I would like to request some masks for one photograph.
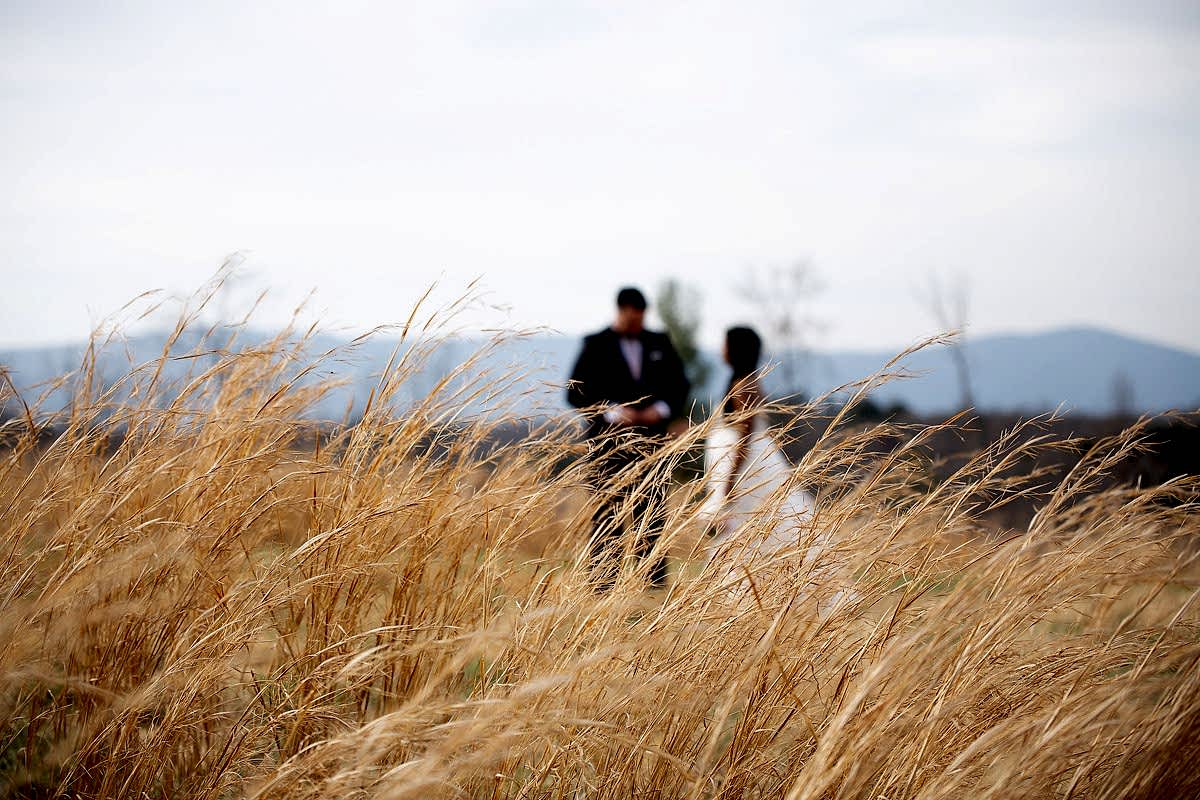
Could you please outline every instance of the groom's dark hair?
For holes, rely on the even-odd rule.
[[[616,299],[616,304],[618,308],[633,308],[637,310],[644,311],[648,305],[644,295],[640,290],[634,287],[625,287],[619,290]]]

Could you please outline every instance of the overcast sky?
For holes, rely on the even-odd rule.
[[[827,285],[812,307],[828,324],[820,345],[858,348],[900,346],[933,329],[913,294],[931,272],[967,276],[974,332],[1028,331],[1087,322],[1200,351],[1200,3],[1101,2],[781,3],[538,2],[516,3],[65,3],[0,1],[0,347],[84,337],[92,323],[148,288],[183,294],[201,284],[231,251],[247,252],[243,299],[259,286],[273,291],[262,322],[276,324],[311,287],[326,322],[358,329],[398,320],[433,279],[453,292],[478,275],[504,312],[478,316],[478,324],[544,325],[572,334],[603,325],[619,284],[654,286],[671,274],[702,289],[708,341],[726,324],[754,318],[733,291],[746,268],[810,258]]]

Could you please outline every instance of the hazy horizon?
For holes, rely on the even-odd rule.
[[[1083,332],[1118,336],[1147,345],[1166,348],[1190,355],[1200,356],[1200,346],[1179,345],[1137,333],[1128,333],[1098,324],[1086,323],[1067,323],[1062,325],[1026,330],[1002,330],[968,333],[964,340],[968,345],[975,339],[992,341],[1009,338],[1035,338],[1074,332]],[[582,336],[600,329],[603,323],[596,328],[569,332],[549,328],[519,329],[504,331],[468,329],[450,335],[457,339],[476,339],[484,342],[496,335],[525,334],[544,335],[576,341]],[[912,339],[870,346],[833,346],[819,342],[806,348],[817,354],[831,353],[877,355],[887,353],[898,353],[924,339]],[[24,343],[0,343],[0,351],[24,351],[51,348],[83,347],[87,341],[85,337]],[[122,336],[164,338],[170,334],[171,326],[140,323],[121,327]],[[350,324],[339,328],[318,326],[320,334],[347,340],[363,332]],[[248,330],[264,336],[273,335],[282,328],[255,324],[251,321]],[[701,342],[703,352],[710,357],[721,355],[719,343]],[[647,317],[647,328],[663,330],[664,326],[651,310]],[[381,330],[376,337],[387,341],[399,337],[399,324],[395,331]],[[197,329],[215,324],[215,319],[202,319],[193,329]]]

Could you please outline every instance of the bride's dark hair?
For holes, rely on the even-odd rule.
[[[732,369],[732,374],[726,394],[725,413],[733,413],[733,395],[736,390],[744,388],[743,381],[755,373],[761,356],[762,342],[758,334],[752,328],[740,326],[727,329],[725,340],[725,347],[727,359]]]

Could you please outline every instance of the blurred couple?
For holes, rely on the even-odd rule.
[[[665,586],[668,577],[666,555],[654,550],[665,518],[665,503],[671,477],[664,464],[648,460],[667,442],[669,422],[686,415],[690,386],[682,362],[667,334],[645,329],[646,298],[638,289],[629,286],[618,291],[614,321],[610,326],[585,338],[566,391],[569,403],[585,415],[591,490],[597,495],[588,556],[596,588],[608,589],[619,572],[626,536],[635,535],[634,554],[640,562],[653,557],[647,576],[651,586]],[[809,493],[792,486],[792,468],[767,429],[758,374],[762,348],[761,338],[749,327],[734,327],[725,332],[724,361],[732,369],[720,416],[712,427],[706,445],[705,472],[708,494],[700,514],[717,532],[709,553],[719,553],[733,565],[798,543],[802,529],[811,519],[815,502]]]

